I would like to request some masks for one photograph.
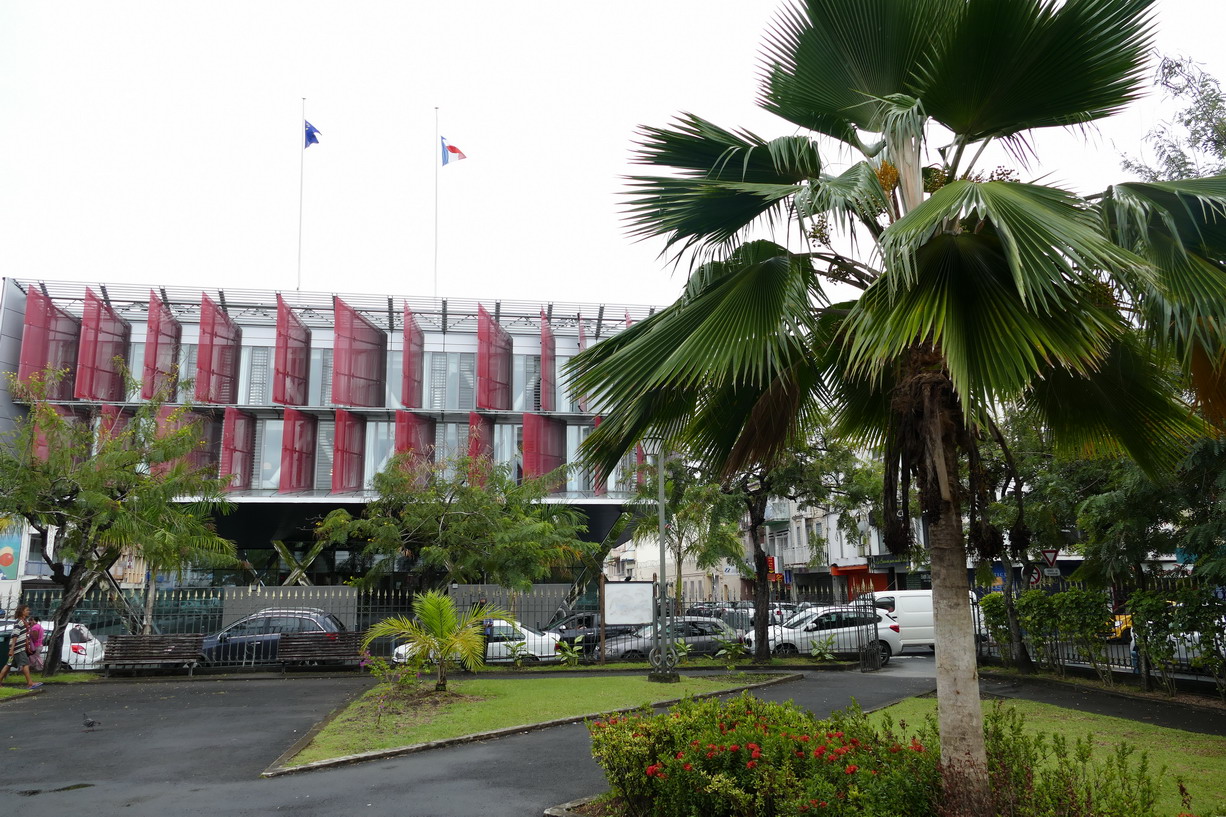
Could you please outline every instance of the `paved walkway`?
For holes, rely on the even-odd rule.
[[[43,694],[0,706],[0,733],[5,751],[0,803],[29,812],[146,815],[264,815],[291,811],[304,817],[333,817],[337,814],[408,817],[539,817],[546,807],[604,790],[603,776],[591,758],[585,727],[576,724],[374,762],[264,780],[257,775],[326,713],[368,688],[370,680],[348,676],[259,680],[202,679],[172,683],[114,683],[51,687]],[[820,716],[846,706],[853,696],[867,709],[932,689],[933,659],[929,656],[899,657],[882,673],[812,672],[802,681],[765,688],[760,696],[774,700],[792,699]],[[95,732],[82,731],[84,713],[103,722]]]

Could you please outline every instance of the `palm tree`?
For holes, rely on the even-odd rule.
[[[508,614],[498,608],[483,604],[472,607],[466,613],[460,614],[453,599],[440,591],[432,590],[414,596],[412,617],[398,616],[382,620],[369,628],[363,642],[364,649],[376,639],[387,637],[410,645],[410,654],[437,666],[436,691],[447,691],[447,665],[455,660],[471,672],[484,663],[486,645],[482,625],[484,619],[507,618]]]
[[[946,793],[958,792],[958,813],[970,813],[987,801],[987,776],[967,586],[967,555],[999,556],[1005,538],[987,522],[979,444],[996,433],[994,415],[1007,401],[1034,415],[1064,450],[1126,452],[1152,473],[1172,465],[1203,430],[1166,374],[1168,363],[1180,364],[1191,393],[1212,418],[1226,407],[1222,334],[1226,313],[1226,179],[1120,184],[1091,197],[975,169],[985,147],[998,141],[1024,161],[1035,128],[1084,126],[1118,111],[1140,94],[1151,37],[1151,0],[809,0],[784,7],[766,36],[760,105],[803,131],[771,141],[682,113],[669,127],[643,127],[636,158],[663,173],[635,177],[629,220],[638,237],[666,237],[668,250],[699,261],[679,302],[572,360],[576,386],[607,418],[588,440],[588,453],[606,468],[645,435],[686,442],[725,473],[777,460],[822,407],[831,407],[843,432],[879,447],[885,457],[885,538],[895,552],[911,547],[908,502],[913,486],[928,527],[936,622],[939,715]],[[796,226],[804,251],[749,238],[776,224]],[[824,283],[850,285],[863,293],[848,303],[828,304]],[[829,171],[828,154],[856,159],[838,173]]]

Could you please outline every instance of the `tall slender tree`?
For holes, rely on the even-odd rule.
[[[809,0],[785,4],[765,38],[760,104],[798,128],[797,134],[769,140],[683,113],[668,127],[643,127],[636,156],[658,173],[638,176],[629,210],[634,233],[665,238],[670,252],[702,260],[678,303],[573,360],[577,388],[598,403],[607,419],[588,441],[594,458],[608,463],[645,433],[689,440],[726,471],[774,460],[799,438],[818,406],[832,406],[842,431],[882,450],[885,464],[884,526],[891,549],[912,547],[908,502],[914,488],[926,524],[933,577],[942,765],[951,813],[978,813],[990,799],[968,593],[967,552],[990,559],[1000,552],[1004,538],[988,519],[979,445],[998,406],[1010,400],[1033,414],[1063,450],[1127,452],[1151,472],[1173,465],[1202,430],[1165,374],[1167,362],[1177,362],[1210,415],[1225,406],[1222,330],[1226,316],[1226,178],[1116,185],[1093,198],[975,168],[988,144],[998,141],[1022,158],[1034,147],[1027,134],[1039,128],[1082,126],[1117,112],[1141,94],[1151,37],[1151,0]],[[800,249],[745,239],[776,224],[796,226],[809,243]],[[832,280],[863,291],[853,303],[828,304],[822,286]],[[825,155],[855,159],[831,173]]]

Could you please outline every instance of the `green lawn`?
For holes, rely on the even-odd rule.
[[[98,677],[96,673],[74,672],[62,672],[45,679],[40,673],[33,673],[34,681],[50,684],[80,683],[92,680]],[[0,689],[0,700],[27,695],[24,677],[18,672],[11,672]]]
[[[742,686],[767,680],[761,676],[722,676],[683,679],[677,684],[656,684],[641,676],[571,677],[535,677],[530,680],[502,679],[448,680],[448,693],[441,699],[432,693],[433,684],[424,680],[415,694],[398,697],[381,695],[382,686],[367,693],[321,730],[309,746],[290,762],[294,765],[358,753],[382,750],[498,729],[596,713],[601,713]]]
[[[1194,813],[1206,815],[1226,815],[1226,738],[1186,732],[1134,721],[1099,715],[1028,701],[1009,701],[1006,705],[1018,709],[1026,719],[1026,729],[1034,733],[1061,734],[1071,742],[1078,738],[1091,738],[1095,746],[1095,758],[1104,759],[1117,744],[1126,743],[1148,754],[1151,769],[1157,778],[1162,798],[1156,813],[1175,815],[1182,811],[1176,780],[1182,779],[1191,793]],[[936,702],[934,698],[913,698],[874,713],[871,717],[880,718],[887,714],[897,722],[919,724],[931,713],[935,712]]]

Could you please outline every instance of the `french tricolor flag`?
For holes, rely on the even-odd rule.
[[[447,165],[448,163],[458,161],[466,158],[465,154],[456,147],[449,144],[445,137],[440,137],[442,152],[442,165]]]

